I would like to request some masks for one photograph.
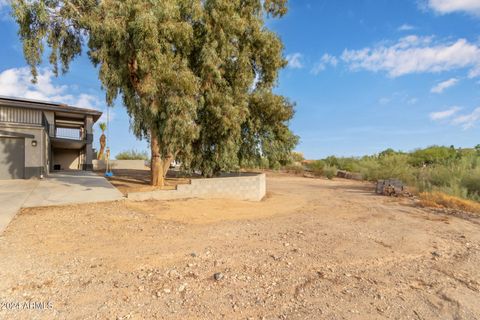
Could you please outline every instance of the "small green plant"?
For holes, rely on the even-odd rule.
[[[320,176],[323,175],[323,169],[325,166],[325,162],[322,160],[316,160],[307,164],[307,168],[310,172],[316,176]]]
[[[133,149],[131,150],[123,151],[116,155],[116,159],[119,160],[148,160],[149,158],[148,153],[145,151],[143,151],[139,152]]]
[[[334,166],[325,166],[323,169],[323,173],[325,177],[331,180],[332,179],[337,175],[337,168]]]
[[[107,127],[106,123],[102,122],[103,123],[99,123],[99,128],[101,129],[102,133],[102,134],[106,131]]]

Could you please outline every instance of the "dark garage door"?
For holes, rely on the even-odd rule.
[[[20,138],[0,137],[0,179],[24,179],[24,165],[25,163],[24,158],[25,154],[24,147],[24,138]]]

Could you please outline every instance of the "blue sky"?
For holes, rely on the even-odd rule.
[[[289,61],[288,67],[282,71],[276,91],[287,96],[296,103],[296,115],[289,125],[301,140],[297,150],[303,152],[307,158],[320,158],[328,155],[353,156],[376,153],[389,147],[406,151],[435,144],[471,147],[480,142],[480,0],[290,0],[289,12],[282,20],[268,21],[268,26],[280,35],[285,45],[285,55]],[[0,95],[9,95],[64,102],[77,106],[105,109],[104,98],[96,73],[85,54],[74,62],[68,74],[54,78],[46,65],[42,70],[39,85],[33,86],[28,82],[29,77],[14,23],[8,16],[9,9],[4,0],[0,0],[0,38],[2,45],[0,52]],[[130,132],[128,117],[120,103],[113,110],[110,133],[112,154],[132,148],[139,150],[147,149],[147,144],[136,140]]]

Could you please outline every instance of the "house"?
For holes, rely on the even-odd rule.
[[[0,96],[0,179],[25,179],[47,175],[54,170],[92,170],[93,148],[92,150],[93,135],[92,126],[100,117],[102,113],[96,110],[73,107],[68,105],[17,98],[4,97]]]

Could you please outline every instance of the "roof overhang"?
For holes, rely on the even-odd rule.
[[[0,106],[6,106],[24,108],[40,110],[44,110],[53,111],[65,115],[72,116],[76,116],[77,118],[81,118],[87,115],[92,116],[94,123],[102,116],[102,112],[97,110],[84,108],[75,107],[64,104],[33,100],[21,98],[16,98],[10,97],[0,96]]]

